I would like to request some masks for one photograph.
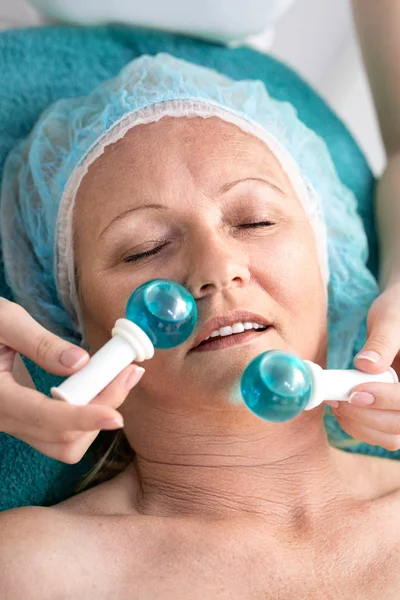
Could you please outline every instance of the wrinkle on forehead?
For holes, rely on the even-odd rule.
[[[292,188],[288,178],[273,153],[261,140],[241,130],[237,126],[215,117],[204,119],[199,117],[191,118],[182,118],[164,117],[160,121],[132,128],[121,140],[106,147],[104,152],[90,167],[80,187],[78,195],[82,198],[90,196],[94,191],[97,197],[106,197],[112,193],[119,182],[123,181],[127,186],[134,185],[143,166],[151,157],[152,165],[158,178],[167,182],[179,164],[180,174],[190,175],[192,180],[202,181],[204,186],[208,185],[217,166],[227,169],[227,161],[231,163],[236,162],[236,167],[250,167],[256,172],[258,170]],[[152,182],[150,177],[147,185],[152,189]],[[233,176],[232,181],[238,177]]]

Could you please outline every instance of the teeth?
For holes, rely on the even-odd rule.
[[[223,337],[237,333],[243,332],[245,330],[265,328],[265,326],[254,322],[238,322],[230,326],[226,326],[212,332],[204,341],[218,336]]]
[[[223,336],[227,336],[232,334],[233,332],[233,330],[231,326],[227,326],[219,329],[220,335]]]

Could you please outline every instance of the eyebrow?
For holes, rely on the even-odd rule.
[[[219,190],[219,194],[223,194],[231,190],[235,186],[241,183],[249,181],[253,181],[258,182],[264,184],[273,189],[277,191],[283,195],[286,193],[278,186],[272,182],[266,179],[259,177],[248,177],[248,178],[236,180],[225,185]]]
[[[258,182],[264,184],[283,195],[285,195],[284,191],[279,187],[270,181],[259,177],[248,177],[248,178],[236,180],[225,185],[221,187],[218,193],[219,195],[223,195],[229,191],[238,184],[250,181]],[[128,209],[122,213],[116,216],[105,228],[99,235],[97,239],[100,239],[111,226],[125,217],[125,216],[138,210],[151,209],[159,209],[168,210],[167,206],[160,204],[153,204],[144,204]]]
[[[158,204],[143,204],[129,209],[118,215],[111,221],[99,235],[97,239],[100,239],[109,228],[114,224],[125,217],[127,215],[138,210],[149,209],[168,209],[168,207],[164,205]]]

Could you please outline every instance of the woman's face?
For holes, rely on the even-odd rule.
[[[260,140],[217,118],[165,118],[156,123],[136,127],[106,151],[90,168],[80,187],[75,210],[75,244],[80,296],[87,340],[93,353],[107,341],[116,319],[124,316],[126,303],[133,290],[146,281],[156,278],[166,278],[184,284],[196,299],[199,316],[196,331],[185,343],[173,349],[156,351],[154,358],[144,364],[146,371],[138,387],[132,391],[154,404],[179,407],[196,402],[210,406],[226,400],[229,391],[251,359],[269,349],[287,349],[305,358],[324,364],[326,344],[326,311],[324,287],[312,229],[287,177],[274,156]],[[218,350],[198,351],[192,349],[195,337],[206,321],[215,316],[226,316],[236,310],[248,310],[264,317],[271,327],[245,343]]]

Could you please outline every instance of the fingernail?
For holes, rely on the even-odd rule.
[[[61,364],[66,367],[71,368],[75,368],[82,364],[86,361],[88,356],[86,352],[81,349],[76,347],[72,347],[67,349],[62,352],[59,359]]]
[[[371,405],[375,400],[374,396],[372,394],[365,392],[354,392],[350,395],[349,399],[349,403],[355,405],[360,406],[364,406]]]
[[[129,373],[125,381],[125,387],[129,390],[130,390],[139,382],[145,371],[145,369],[141,367],[137,367],[135,370]]]
[[[122,417],[121,418],[115,417],[117,418],[103,420],[99,420],[96,424],[96,428],[102,430],[111,430],[119,428],[123,428],[124,424]]]
[[[369,361],[373,363],[378,363],[381,359],[381,357],[377,352],[373,351],[363,351],[365,352],[361,352],[355,357],[358,359],[364,359]]]

